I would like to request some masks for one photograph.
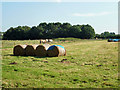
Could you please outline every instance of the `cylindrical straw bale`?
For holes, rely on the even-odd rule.
[[[16,45],[13,50],[13,54],[16,56],[25,56],[25,51],[26,45]]]
[[[45,44],[43,45],[39,45],[36,47],[35,54],[36,56],[43,57],[47,56],[47,49],[48,49],[50,45],[49,44]]]
[[[108,39],[108,42],[112,42],[113,40],[112,39]]]
[[[64,47],[60,45],[53,45],[49,47],[47,51],[48,56],[53,57],[61,56],[65,56],[66,55],[66,51]]]
[[[118,42],[118,39],[113,39],[114,42]]]
[[[35,50],[38,45],[27,45],[25,49],[26,55],[29,56],[35,56]]]

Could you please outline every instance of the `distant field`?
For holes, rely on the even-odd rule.
[[[17,87],[18,88],[69,88],[118,88],[118,43],[116,42],[107,42],[107,40],[84,40],[69,38],[65,39],[59,38],[60,39],[55,39],[54,42],[50,43],[52,45],[56,44],[64,46],[66,48],[67,54],[66,56],[54,57],[47,57],[41,58],[29,56],[13,56],[13,49],[14,45],[19,44],[39,44],[39,40],[34,40],[14,41],[2,41],[2,62],[2,86],[6,88],[8,87],[11,88]],[[62,62],[60,62],[64,59],[68,59],[66,61]],[[13,62],[15,62],[18,64],[9,64]]]

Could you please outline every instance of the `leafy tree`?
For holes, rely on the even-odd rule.
[[[101,35],[99,34],[95,34],[95,38],[101,38]]]
[[[22,28],[24,32],[23,37],[24,41],[25,40],[29,39],[29,37],[28,33],[31,28],[27,26],[23,26]]]
[[[110,33],[106,31],[107,32],[101,33],[101,37],[104,38],[108,38],[110,35]]]
[[[95,32],[93,28],[89,25],[88,24],[86,25],[82,25],[81,28],[82,32],[81,30],[81,38],[84,39],[90,39],[95,37]]]
[[[32,39],[36,39],[57,38],[61,37],[62,38],[70,37],[81,38],[87,39],[94,38],[95,34],[95,32],[93,28],[89,25],[72,25],[69,23],[65,23],[61,24],[60,22],[53,23],[49,23],[43,22],[44,23],[40,23],[38,26],[34,26],[31,28],[27,26],[19,26],[15,28],[12,27],[5,32],[3,36],[3,39],[12,40],[19,40]],[[109,34],[113,36],[114,34],[115,33],[111,33]]]
[[[43,37],[42,31],[43,33],[43,28],[39,26],[38,27],[34,26],[29,30],[28,35],[30,40],[31,39],[39,39]]]
[[[59,37],[63,37],[64,38],[70,36],[68,34],[69,30],[72,25],[69,23],[63,23],[61,26],[61,27],[58,32]]]
[[[19,26],[15,28],[12,27],[5,32],[3,36],[3,39],[8,40],[23,40],[27,38],[24,38],[28,35],[26,33],[28,32],[25,32],[31,28],[27,26],[20,27],[22,26]]]
[[[12,27],[6,31],[3,36],[4,41],[5,40],[7,40],[11,39],[12,41],[11,37],[10,33],[11,35],[11,32],[15,29]]]
[[[68,34],[70,38],[71,37],[80,38],[81,36],[81,27],[79,26],[73,25],[75,26],[70,27]]]

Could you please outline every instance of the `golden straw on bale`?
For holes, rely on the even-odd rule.
[[[26,55],[29,56],[35,56],[35,50],[38,45],[27,45],[25,49]]]
[[[61,46],[54,45],[50,47],[52,47],[52,49],[48,49],[47,52],[48,56],[53,57],[61,56],[65,56],[66,55],[66,51],[65,48],[59,47]]]
[[[50,45],[49,44],[45,44],[43,45],[39,45],[36,47],[35,54],[36,56],[43,57],[47,56],[47,49],[48,49]]]
[[[25,55],[25,51],[26,45],[16,45],[13,50],[14,55],[17,56],[24,56]]]

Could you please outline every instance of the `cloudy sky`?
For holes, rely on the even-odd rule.
[[[118,33],[118,2],[63,2],[60,0],[55,0],[55,2],[2,2],[2,31],[5,31],[11,27],[16,27],[20,25],[22,26],[27,25],[31,27],[35,25],[36,27],[39,23],[44,22],[60,22],[62,23],[67,22],[73,24],[71,25],[81,24],[79,25],[85,24],[89,24],[94,28],[96,33],[101,33],[105,31],[113,32]]]

